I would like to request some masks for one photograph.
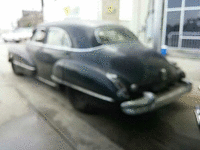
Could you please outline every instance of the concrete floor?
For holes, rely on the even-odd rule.
[[[162,109],[150,114],[134,117],[125,115],[121,113],[114,113],[102,111],[92,115],[81,113],[73,109],[68,100],[67,95],[48,86],[33,78],[15,76],[12,71],[10,65],[7,61],[7,47],[10,45],[1,43],[0,48],[0,110],[0,126],[16,118],[22,117],[29,114],[29,109],[33,110],[39,114],[47,123],[51,124],[60,135],[63,135],[64,140],[68,140],[78,149],[125,149],[129,150],[136,149],[177,149],[200,149],[200,140],[199,131],[193,111],[196,104],[200,104],[200,91],[197,89],[200,84],[200,60],[192,60],[181,58],[167,57],[168,60],[176,61],[181,68],[186,71],[188,77],[193,83],[193,89],[191,93],[185,95],[177,101]]]

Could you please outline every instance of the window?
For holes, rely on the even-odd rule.
[[[95,32],[97,41],[99,42],[97,43],[103,44],[114,43],[121,42],[125,42],[130,41],[137,40],[137,38],[133,33],[128,30],[124,28],[119,28],[107,27],[103,27],[105,28],[97,29]]]
[[[200,6],[200,0],[186,0],[185,6],[187,7],[196,6]]]
[[[172,8],[181,7],[182,1],[183,0],[168,0],[168,8]],[[193,1],[194,1],[195,0],[193,0]]]
[[[166,45],[174,47],[178,47],[179,32],[180,20],[180,11],[174,11],[172,12],[168,12],[167,17],[167,22],[166,37]]]
[[[185,11],[184,20],[183,35],[186,36],[200,36],[200,16],[199,18],[200,14],[200,10],[187,10],[189,11]]]
[[[32,38],[32,41],[40,42],[44,42],[44,41],[46,34],[44,30],[36,30],[36,32],[35,30]]]
[[[71,45],[70,39],[68,35],[68,33],[67,35],[64,31],[62,39],[62,45],[65,46],[66,46],[70,47]]]
[[[199,41],[200,33],[200,0],[165,0],[165,1],[168,5],[164,7],[166,7],[165,12],[168,15],[164,16],[167,20],[165,25],[163,26],[167,29],[162,31],[164,36],[165,36],[162,42],[162,44],[169,45],[167,46],[181,48],[181,47],[188,48],[199,48],[200,46],[200,39]]]
[[[64,46],[71,47],[71,44],[70,39],[68,35],[63,29],[55,28],[51,28],[49,31],[47,39],[47,44],[58,46]]]

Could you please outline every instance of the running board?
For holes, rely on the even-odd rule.
[[[38,76],[35,78],[42,82],[53,87],[57,87],[58,85],[57,84],[53,82],[43,78],[39,76]]]

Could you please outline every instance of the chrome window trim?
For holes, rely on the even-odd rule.
[[[68,32],[61,28],[57,27],[50,27],[47,34],[47,40],[48,38],[48,33],[52,30],[56,30],[54,31],[58,30],[56,31],[61,31],[65,33],[67,35],[67,39],[69,42],[69,46],[64,46],[60,45],[60,47],[72,47],[72,43],[69,35]],[[47,45],[55,46],[57,45],[53,45],[49,44],[46,42]]]
[[[47,43],[43,43],[31,40],[30,39],[31,44],[35,44],[36,46],[40,46],[46,48],[48,48],[60,51],[61,49],[61,51],[76,52],[90,52],[98,50],[105,48],[105,45],[102,45],[90,48],[74,48],[71,46],[72,47],[63,46],[51,45]],[[69,37],[70,38],[69,34],[63,29],[58,27],[52,27],[49,29],[60,29],[66,32]],[[35,30],[47,30],[44,28],[38,28]],[[70,41],[71,43],[71,38]]]
[[[13,63],[14,64],[23,68],[24,68],[28,70],[35,71],[36,70],[35,67],[30,66],[18,61],[14,60]]]
[[[44,43],[35,41],[29,41],[30,44],[34,44],[35,46],[39,46],[43,47],[44,45]]]
[[[95,29],[94,34],[94,35],[96,39],[99,44],[101,43],[101,40],[98,36],[98,31],[101,29],[99,28],[97,29]]]
[[[81,48],[83,49],[79,48],[75,48],[62,46],[58,46],[46,44],[44,44],[43,47],[46,48],[50,48],[58,50],[66,51],[73,52],[89,52],[99,50],[106,47],[105,46],[105,45],[98,46],[91,48]]]
[[[87,94],[100,99],[103,100],[110,102],[114,102],[114,100],[110,97],[103,95],[97,93],[92,91],[79,86],[75,85],[63,80],[56,77],[57,76],[52,75],[51,77],[53,81],[54,80],[59,83],[63,84],[74,89]]]

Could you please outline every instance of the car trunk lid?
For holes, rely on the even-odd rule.
[[[135,42],[136,43],[129,43],[131,42],[127,43],[126,42],[126,46],[121,44],[113,46],[116,50],[115,52],[115,56],[111,58],[111,67],[115,73],[119,75],[122,79],[126,80],[128,84],[137,84],[143,87],[147,87],[151,86],[150,88],[151,88],[155,91],[159,90],[161,88],[165,87],[165,86],[175,82],[177,78],[176,68],[167,61],[162,55],[155,51],[146,48],[140,44]],[[128,48],[127,44],[130,46]],[[154,85],[154,87],[153,87],[150,85]]]

